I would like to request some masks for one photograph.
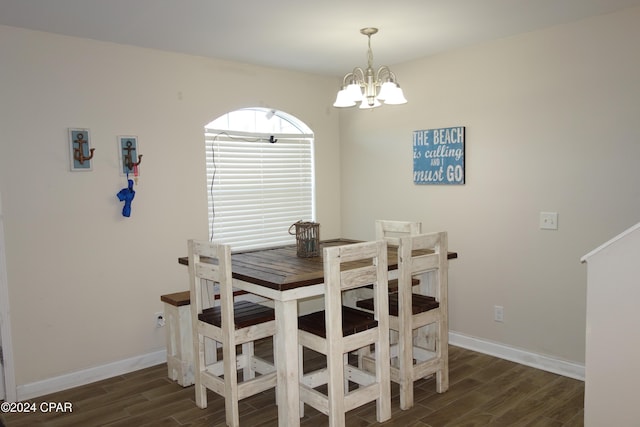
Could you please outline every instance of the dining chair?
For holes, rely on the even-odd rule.
[[[400,409],[410,409],[413,405],[413,383],[419,379],[436,374],[436,391],[443,394],[449,387],[448,368],[448,311],[447,307],[448,267],[448,245],[446,232],[436,232],[411,236],[399,237],[398,242],[398,292],[389,295],[390,330],[397,332],[397,342],[391,346],[391,380],[400,385]],[[422,275],[422,281],[427,283],[432,295],[425,294],[426,285],[422,283],[418,289],[412,283],[415,275]],[[375,301],[369,299],[357,301],[357,306],[371,310]],[[364,368],[375,356],[363,354],[360,362]],[[430,328],[425,340],[418,331]]]
[[[300,350],[300,395],[302,416],[305,402],[329,417],[329,426],[344,426],[346,412],[375,400],[377,422],[383,422],[391,418],[389,347],[387,250],[386,242],[379,240],[324,248],[323,254],[325,289],[324,310],[299,317],[298,334]],[[372,313],[343,305],[342,297],[343,291],[359,288],[373,283]],[[374,353],[377,360],[385,362],[376,364],[370,373],[349,362],[348,353],[371,345],[375,348]],[[304,373],[303,353],[304,347],[326,355],[326,368]],[[326,384],[326,394],[321,391]]]
[[[255,356],[254,351],[254,342],[263,338],[274,337],[276,331],[274,310],[265,306],[247,301],[233,301],[231,254],[229,246],[205,241],[188,240],[188,250],[192,328],[195,360],[194,365],[195,398],[197,406],[201,408],[207,408],[207,388],[224,397],[226,422],[230,426],[239,426],[238,401],[276,386],[276,372],[274,364]],[[207,296],[208,291],[207,286],[214,282],[219,288],[219,304],[215,306]],[[209,351],[217,352],[216,345],[205,345],[210,339],[222,346],[222,359],[208,355]],[[241,345],[241,354],[237,353],[237,347]]]
[[[386,240],[389,246],[398,246],[400,237],[419,234],[421,231],[421,222],[409,221],[387,220],[376,220],[374,225],[375,229],[375,238],[378,240]],[[371,293],[370,289],[364,288],[346,293],[346,300],[345,304],[354,307],[358,307],[357,301],[362,300],[369,300],[370,304]],[[399,279],[395,278],[389,281],[389,294],[397,292]],[[362,358],[370,353],[369,348],[363,348],[358,350],[358,355],[359,365],[361,365]],[[397,342],[397,335],[396,331],[391,331],[390,340],[392,344]],[[420,280],[414,279],[413,284],[418,285]]]

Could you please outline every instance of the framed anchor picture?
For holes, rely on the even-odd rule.
[[[82,128],[68,128],[68,141],[70,153],[70,170],[74,172],[77,171],[92,171],[92,161],[95,149],[91,147],[90,129]]]

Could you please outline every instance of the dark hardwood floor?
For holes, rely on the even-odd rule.
[[[564,377],[479,353],[450,346],[450,389],[444,394],[436,394],[434,378],[419,381],[415,387],[415,407],[404,412],[399,409],[398,387],[392,383],[393,419],[381,425],[410,427],[441,426],[453,427],[496,426],[529,426],[536,427],[583,426],[584,382]],[[133,427],[198,426],[224,426],[224,400],[210,391],[208,409],[199,409],[194,402],[194,387],[183,388],[167,378],[166,365],[163,364],[88,385],[33,399],[37,407],[43,402],[71,402],[72,413],[60,413],[2,414],[6,427],[61,426],[129,426]],[[241,401],[241,424],[248,426],[277,426],[277,409],[275,405],[275,394],[273,390]],[[373,403],[348,413],[346,425],[363,427],[377,424],[375,420],[375,406]],[[328,425],[327,417],[307,406],[300,425],[310,427]],[[313,360],[314,356],[305,354],[305,359]]]

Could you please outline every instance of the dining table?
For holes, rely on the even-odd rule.
[[[276,324],[276,333],[274,343],[274,350],[277,375],[277,384],[278,426],[300,426],[298,324],[298,302],[305,299],[324,295],[324,269],[322,251],[324,247],[348,244],[360,242],[352,239],[339,238],[320,241],[319,256],[303,257],[297,256],[296,244],[275,247],[232,252],[232,275],[234,288],[272,300],[274,305]],[[389,245],[388,250],[388,261],[389,277],[393,279],[393,273],[398,269],[397,254],[397,247]],[[457,259],[458,253],[449,251],[448,259]],[[178,263],[188,265],[188,257],[180,257]]]

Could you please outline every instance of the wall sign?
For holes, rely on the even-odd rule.
[[[465,145],[465,127],[444,128],[413,131],[413,175],[415,184],[465,184],[465,176],[464,151]]]

